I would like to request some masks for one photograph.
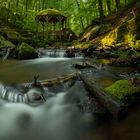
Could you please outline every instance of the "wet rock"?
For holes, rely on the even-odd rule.
[[[87,113],[100,114],[106,114],[107,112],[107,111],[104,107],[100,105],[98,101],[94,98],[86,96],[84,99],[84,100],[81,101],[80,106],[81,112]]]

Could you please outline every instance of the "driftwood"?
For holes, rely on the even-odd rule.
[[[4,57],[3,56],[2,60],[6,60],[9,56],[11,51],[11,48],[8,48],[6,53]]]
[[[126,106],[120,103],[114,99],[106,93],[103,91],[104,90],[92,80],[88,77],[83,75],[80,75],[81,80],[82,79],[85,84],[88,91],[95,96],[100,103],[114,116],[112,117],[119,118],[117,119],[124,117],[122,116],[126,115],[126,110],[127,112]]]

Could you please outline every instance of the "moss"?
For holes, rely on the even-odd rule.
[[[23,42],[24,43],[21,43],[20,47],[19,45],[17,50],[18,52],[18,58],[21,59],[29,59],[37,57],[37,54],[34,48],[27,44]]]
[[[19,33],[13,30],[5,30],[6,35],[7,33],[8,38],[13,39],[21,39],[22,37]]]
[[[94,44],[90,42],[86,42],[78,43],[80,42],[75,42],[74,45],[75,48],[78,49],[83,49],[90,48],[94,47]]]
[[[0,49],[4,49],[9,47],[12,48],[10,47],[15,47],[15,45],[9,41],[4,38],[4,37],[0,35]]]
[[[40,15],[61,15],[61,12],[56,9],[46,9],[41,11],[37,14]]]
[[[6,28],[5,28],[0,31],[2,35],[6,38],[11,41],[18,41],[22,40],[22,41],[27,39],[24,37],[19,33],[13,29],[12,29],[8,27]]]
[[[106,92],[117,99],[118,100],[122,102],[127,104],[131,104],[135,102],[136,102],[136,99],[137,101],[139,97],[140,99],[140,86],[136,86],[132,85],[130,81],[128,80],[119,80],[117,81],[113,84],[110,86],[106,88],[105,89]]]
[[[104,37],[101,39],[101,45],[104,47],[109,46],[113,46],[114,47],[117,42],[117,36],[118,28],[117,28],[113,30]]]

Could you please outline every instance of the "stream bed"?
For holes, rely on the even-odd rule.
[[[139,132],[140,128],[140,107],[131,108],[128,116],[122,120],[116,120],[112,118],[107,115],[103,115],[99,113],[95,113],[97,106],[99,108],[96,110],[107,111],[102,108],[97,101],[93,99],[89,99],[88,94],[82,82],[78,80],[73,84],[65,83],[59,86],[55,85],[52,87],[48,87],[49,91],[55,95],[50,98],[43,104],[36,107],[32,107],[28,105],[20,103],[8,103],[0,99],[0,139],[3,140],[69,140],[133,140],[139,140],[140,138]],[[32,82],[34,75],[39,75],[39,80],[45,80],[58,77],[62,75],[70,74],[79,70],[74,69],[73,65],[78,62],[82,62],[84,60],[80,58],[66,58],[62,57],[56,58],[44,57],[36,59],[20,61],[16,60],[12,60],[0,61],[0,80],[4,85],[8,85],[12,86],[18,83]],[[89,75],[94,75],[96,81],[105,87],[109,85],[119,78],[122,78],[122,74],[128,70],[116,70],[115,68],[105,67],[104,69],[100,69],[92,70],[94,69],[83,70],[82,72]],[[81,103],[77,107],[77,102]],[[116,76],[116,71],[119,72]]]

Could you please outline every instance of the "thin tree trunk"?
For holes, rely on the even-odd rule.
[[[42,0],[42,9],[44,9],[45,5],[45,0]]]
[[[109,15],[111,12],[111,5],[110,0],[106,0],[106,1],[108,12]]]
[[[115,0],[116,6],[117,11],[120,7],[120,0]]]
[[[82,28],[83,30],[84,28],[84,26],[82,17],[80,15],[80,20]],[[74,0],[76,1],[79,12],[80,12],[80,5],[78,1],[79,0]]]
[[[14,22],[15,25],[17,20],[17,15],[19,3],[19,0],[17,0],[16,3],[16,12]]]
[[[102,0],[98,0],[99,9],[100,19],[102,20],[104,16],[103,9],[103,5]]]
[[[28,0],[25,0],[25,15],[27,18],[27,14],[28,4]]]

